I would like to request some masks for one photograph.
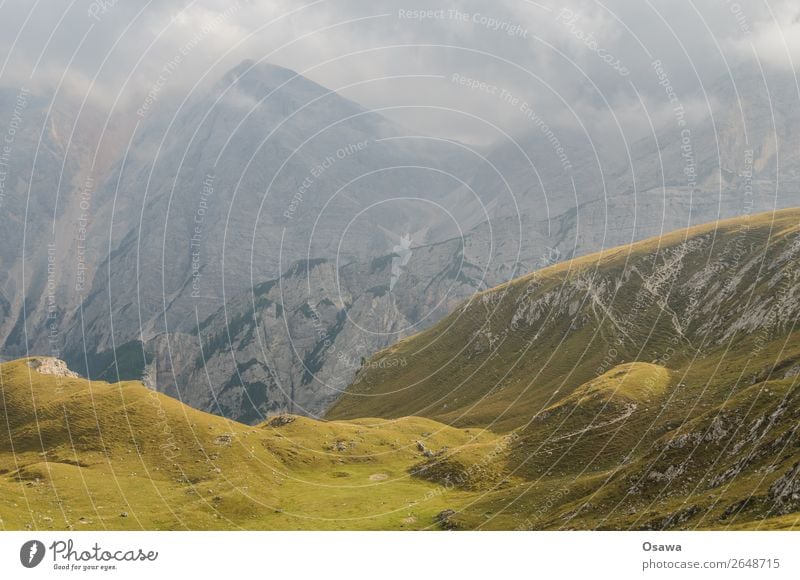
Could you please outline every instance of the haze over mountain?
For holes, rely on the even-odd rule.
[[[589,140],[567,132],[563,137],[575,168],[567,172],[546,137],[534,134],[491,153],[468,184],[449,194],[462,200],[465,187],[480,193],[469,203],[455,203],[457,222],[467,224],[484,210],[489,219],[472,227],[450,242],[415,249],[396,286],[388,292],[392,256],[338,270],[334,264],[302,266],[291,270],[286,278],[247,292],[209,320],[202,335],[205,355],[182,369],[177,383],[206,385],[195,393],[180,393],[199,407],[255,420],[265,412],[298,411],[320,414],[335,398],[356,370],[359,359],[438,320],[454,304],[478,291],[540,266],[691,225],[800,203],[793,159],[777,155],[797,139],[789,128],[798,121],[790,77],[775,78],[771,102],[758,98],[758,77],[749,69],[737,82],[748,81],[749,92],[740,88],[741,107],[733,107],[725,81],[715,84],[714,101],[718,103],[718,116],[693,124],[688,154],[679,131],[668,125],[651,143],[646,140],[629,147],[633,161],[627,168],[618,162],[626,145],[594,151]],[[785,118],[774,132],[767,131],[769,110]],[[718,140],[727,145],[717,157],[711,144]],[[760,143],[750,148],[745,137]],[[436,231],[449,231],[444,223]],[[261,289],[269,288],[268,300]],[[538,161],[532,170],[529,159]]]
[[[705,93],[714,109],[706,116],[679,109],[648,137],[630,144],[621,133],[553,127],[535,117],[517,138],[485,152],[461,143],[418,135],[290,70],[246,60],[211,85],[169,108],[152,107],[131,116],[76,113],[82,105],[59,97],[60,109],[50,109],[47,98],[31,95],[18,136],[2,217],[14,235],[3,250],[4,282],[0,332],[6,357],[46,352],[62,355],[80,372],[97,378],[146,378],[152,386],[206,410],[251,422],[282,411],[322,414],[352,378],[362,358],[441,319],[456,304],[475,293],[545,265],[693,224],[799,204],[796,87],[792,75],[743,66],[715,82]],[[16,94],[5,97],[6,118],[12,118]],[[52,264],[44,240],[53,240]]]

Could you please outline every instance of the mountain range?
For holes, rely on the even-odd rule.
[[[796,89],[792,76],[743,68],[708,87],[709,110],[688,120],[689,134],[673,118],[633,144],[615,133],[533,124],[510,141],[483,149],[410,132],[390,120],[288,69],[247,60],[181,102],[162,103],[137,115],[135,109],[109,113],[93,102],[75,102],[63,94],[25,94],[0,217],[9,242],[0,249],[0,344],[6,358],[49,353],[64,359],[83,376],[116,381],[138,379],[199,409],[254,424],[283,411],[321,418],[372,354],[439,321],[464,300],[535,269],[691,225],[799,204]],[[3,91],[0,118],[13,119],[21,95]]]

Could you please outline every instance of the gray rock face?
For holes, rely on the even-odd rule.
[[[800,462],[798,462],[786,473],[776,480],[770,488],[769,493],[770,497],[775,503],[777,509],[777,513],[782,514],[791,513],[797,510],[800,505]]]
[[[61,355],[64,342],[63,329],[80,304],[80,294],[74,289],[81,281],[92,276],[100,256],[87,242],[87,231],[95,210],[102,202],[95,197],[96,175],[107,170],[121,146],[113,142],[123,132],[116,119],[106,119],[95,106],[66,97],[56,99],[40,94],[29,88],[22,87],[16,90],[0,89],[0,133],[3,144],[0,148],[0,332],[0,343],[5,354],[12,357],[24,356],[29,353]],[[102,153],[95,152],[101,134],[108,140]]]
[[[334,262],[322,259],[300,262],[276,280],[261,284],[233,299],[201,324],[199,333],[171,350],[185,352],[187,345],[195,355],[181,364],[170,364],[163,347],[151,365],[177,369],[178,380],[170,380],[171,371],[158,373],[158,387],[189,404],[248,421],[258,422],[268,415],[286,412],[319,415],[338,397],[370,354],[441,319],[465,297],[485,288],[480,268],[463,263],[460,244],[452,241],[413,249],[410,258],[398,277],[392,264],[394,253],[366,262],[355,262],[337,269]],[[190,390],[177,391],[178,385],[192,385]],[[172,341],[173,335],[162,335],[161,342]]]
[[[99,269],[108,274],[96,280],[83,305],[84,326],[89,328],[87,347],[100,351],[112,348],[110,316],[115,319],[113,342],[120,344],[141,336],[146,340],[163,332],[192,331],[200,321],[255,283],[277,277],[299,259],[323,257],[345,263],[382,254],[392,247],[386,232],[418,232],[417,242],[428,240],[426,225],[431,221],[422,204],[411,199],[422,195],[433,203],[453,186],[451,180],[438,170],[462,163],[441,146],[395,139],[402,134],[385,119],[286,69],[246,62],[230,72],[209,93],[189,102],[169,120],[152,120],[161,130],[143,130],[134,143],[145,158],[132,160],[107,182],[115,188],[119,179],[127,197],[106,220],[125,232]],[[67,342],[75,342],[74,328]]]

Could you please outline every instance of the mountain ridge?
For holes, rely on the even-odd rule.
[[[704,225],[558,264],[481,293],[434,326],[379,352],[363,367],[346,393],[330,408],[326,418],[422,416],[455,426],[516,433],[518,439],[511,453],[512,476],[522,476],[534,491],[537,483],[571,481],[568,492],[537,526],[601,529],[727,526],[738,520],[796,513],[800,505],[789,498],[800,442],[798,430],[800,358],[796,324],[800,311],[800,276],[796,265],[800,247],[800,209],[790,209]],[[496,491],[453,519],[453,525],[482,526],[481,509],[492,512],[493,525],[512,526],[520,511],[511,505],[534,505],[542,499],[524,489],[513,492]],[[403,366],[387,364],[392,360],[405,360]],[[619,398],[619,392],[640,393]]]

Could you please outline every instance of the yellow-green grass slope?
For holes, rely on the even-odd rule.
[[[0,364],[0,529],[420,529],[440,527],[439,513],[467,504],[472,494],[412,475],[413,470],[444,449],[466,448],[467,452],[500,460],[503,439],[478,429],[454,429],[424,418],[409,418],[377,423],[373,421],[323,422],[295,416],[280,416],[254,428],[195,410],[148,389],[139,382],[108,383],[41,373],[36,369],[40,357]]]
[[[800,301],[798,265],[800,211],[787,211],[696,228],[556,266],[479,295],[436,326],[377,355],[323,421],[284,415],[252,427],[200,412],[133,382],[110,384],[43,372],[42,358],[0,364],[0,529],[467,529],[794,529],[800,507],[800,390],[800,345],[795,327]]]
[[[505,484],[487,491],[481,499],[447,518],[451,526],[469,528],[784,528],[797,526],[800,504],[800,393],[800,336],[796,324],[800,308],[800,209],[741,218],[697,227],[553,266],[478,295],[432,328],[376,354],[328,414],[329,418],[424,416],[457,427],[477,427],[514,435]]]

